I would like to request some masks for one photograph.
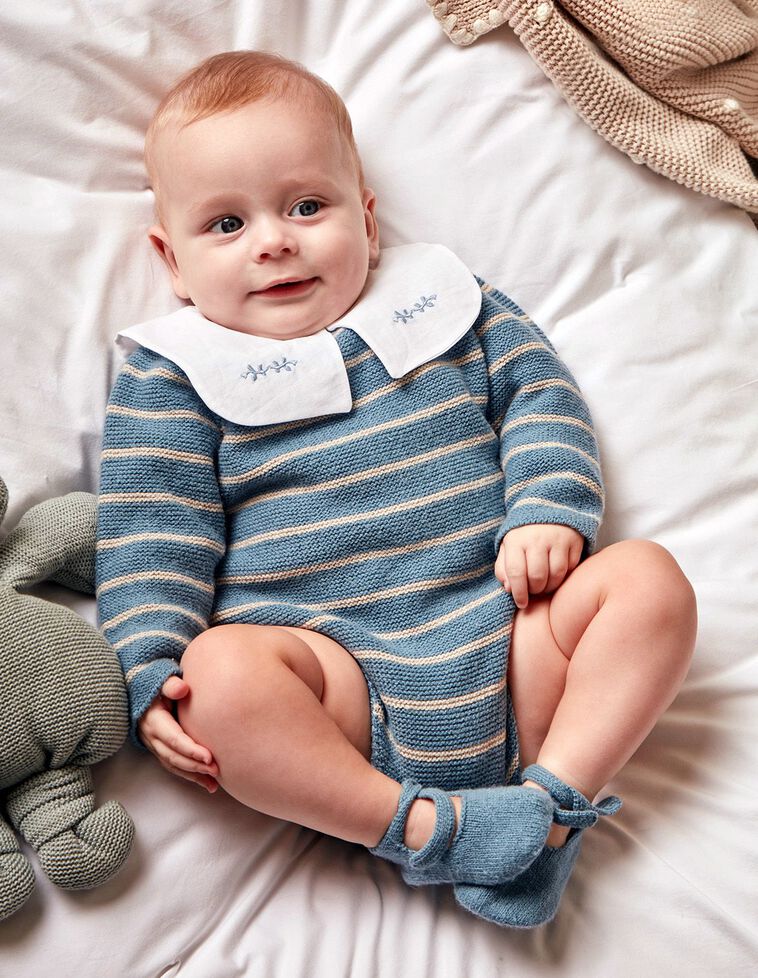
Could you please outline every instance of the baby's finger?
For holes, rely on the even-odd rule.
[[[151,726],[150,735],[155,742],[163,745],[184,758],[209,767],[214,764],[211,752],[206,748],[198,744],[186,734],[174,717],[168,711],[162,711]]]
[[[547,585],[550,571],[548,557],[548,555],[544,547],[533,547],[527,553],[527,567],[528,585],[529,593],[536,595],[543,593]]]
[[[494,568],[494,573],[496,577],[505,588],[509,588],[507,577],[505,570],[505,549],[502,543],[499,549]]]
[[[584,548],[584,538],[578,537],[577,539],[573,540],[569,547],[568,558],[568,573],[574,570],[580,562]]]
[[[185,698],[189,694],[190,690],[189,686],[185,680],[175,675],[171,675],[164,683],[161,690],[163,696],[173,701]]]
[[[217,780],[213,777],[202,773],[188,772],[163,761],[159,758],[162,767],[171,774],[182,779],[199,785],[212,794],[216,792],[219,786]]]
[[[523,550],[510,548],[506,554],[505,561],[505,570],[510,590],[517,607],[522,609],[528,605],[528,584],[526,558]]]
[[[193,759],[184,754],[173,749],[168,743],[158,740],[153,744],[153,750],[161,763],[185,775],[207,775],[215,778],[218,774],[218,768],[215,762],[211,764],[206,764]]]
[[[546,592],[553,592],[562,584],[567,575],[569,568],[569,555],[567,549],[560,547],[555,547],[550,550],[549,557],[549,577],[546,588]]]

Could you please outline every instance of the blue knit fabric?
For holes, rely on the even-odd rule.
[[[401,865],[405,882],[415,886],[444,883],[500,884],[523,873],[541,853],[553,820],[554,804],[546,793],[533,788],[514,786],[499,786],[455,791],[461,802],[461,815],[457,830],[453,833],[456,822],[452,799],[453,795],[435,788],[422,788],[413,782],[404,781],[397,813],[381,841],[371,852]],[[420,850],[410,850],[403,841],[408,811],[417,797],[430,799],[435,803],[436,821],[432,835]]]
[[[345,328],[334,333],[345,361],[353,397],[351,413],[253,428],[237,426],[210,412],[175,364],[143,348],[128,359],[112,391],[104,436],[97,567],[99,612],[105,633],[120,655],[129,690],[132,730],[169,675],[179,673],[183,648],[208,625],[238,622],[306,627],[325,633],[347,648],[363,668],[371,695],[375,765],[393,775],[448,789],[501,784],[513,779],[514,755],[506,743],[509,715],[505,678],[514,603],[492,574],[500,539],[511,528],[530,523],[562,523],[578,529],[592,549],[604,501],[590,416],[573,379],[545,337],[509,298],[484,284],[478,321],[451,350],[394,381],[357,333]]]
[[[460,905],[474,914],[499,925],[516,928],[531,928],[547,923],[554,918],[577,859],[581,845],[582,832],[597,823],[600,817],[614,815],[621,807],[621,799],[610,795],[595,805],[575,788],[558,778],[541,765],[534,764],[524,769],[523,778],[539,784],[549,792],[556,804],[553,819],[556,824],[573,827],[562,847],[545,847],[536,859],[520,874],[499,886],[481,886],[462,883],[454,887],[455,897]]]

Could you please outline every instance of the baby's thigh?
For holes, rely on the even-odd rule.
[[[302,628],[282,626],[282,630],[292,634],[308,646],[320,665],[323,678],[323,684],[320,699],[325,710],[352,744],[368,760],[371,755],[371,726],[369,692],[362,670],[351,654],[336,641],[320,633]]]
[[[277,699],[277,713],[280,719],[288,707],[290,683],[298,681],[308,687],[348,740],[368,759],[371,749],[369,694],[362,672],[354,659],[341,645],[324,635],[301,628],[237,623],[209,628],[190,643],[182,659],[183,676],[191,688],[191,696],[178,703],[179,721],[188,734],[201,743],[209,744],[227,736],[234,740],[250,717],[266,715],[270,697]]]

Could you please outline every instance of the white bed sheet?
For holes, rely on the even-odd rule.
[[[12,0],[0,12],[2,319],[0,374],[0,468],[13,496],[7,528],[35,501],[76,488],[96,490],[102,414],[117,362],[111,339],[121,327],[177,307],[144,235],[152,212],[140,159],[142,131],[166,82],[207,54],[239,47],[262,47],[301,59],[341,90],[351,110],[386,245],[422,240],[445,242],[478,273],[504,289],[544,327],[581,383],[596,418],[609,491],[602,543],[632,536],[652,537],[672,550],[697,588],[701,621],[696,658],[681,695],[612,788],[626,799],[623,813],[589,833],[557,922],[531,934],[502,931],[458,911],[448,890],[405,888],[395,869],[350,846],[242,809],[234,802],[172,779],[129,746],[94,771],[100,798],[119,797],[137,821],[136,849],[120,877],[94,892],[62,894],[41,878],[31,903],[0,927],[0,976],[18,978],[49,973],[80,978],[257,978],[575,976],[753,976],[758,971],[758,409],[758,234],[745,214],[679,187],[615,152],[576,117],[505,28],[462,50],[449,44],[423,1],[139,0],[135,2]],[[91,601],[75,605],[92,616]]]

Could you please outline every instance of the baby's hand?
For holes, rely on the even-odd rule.
[[[495,565],[495,574],[506,589],[510,591],[518,608],[526,608],[529,596],[553,592],[579,563],[585,540],[578,531],[560,524],[532,524],[516,528],[508,532],[502,541]]]
[[[209,750],[194,742],[184,731],[173,715],[172,703],[186,697],[190,690],[188,684],[177,676],[171,676],[165,681],[160,694],[148,708],[138,722],[139,733],[143,742],[166,770],[175,775],[199,784],[213,794],[217,789],[218,768]]]

